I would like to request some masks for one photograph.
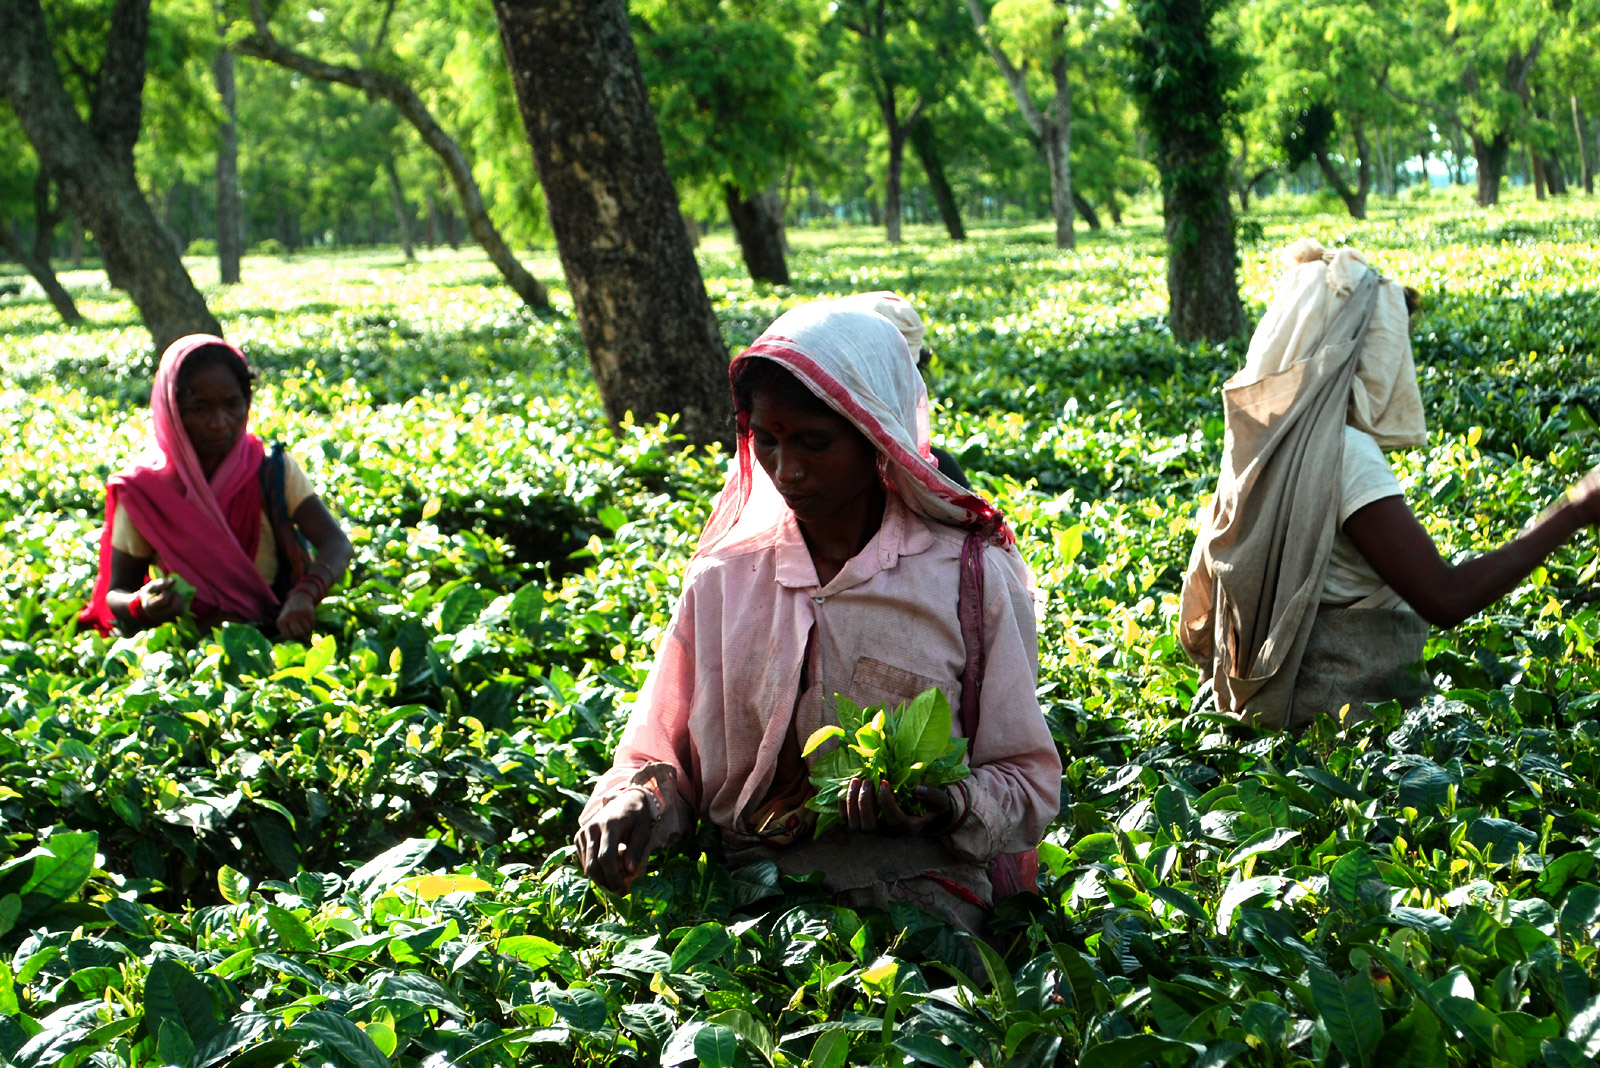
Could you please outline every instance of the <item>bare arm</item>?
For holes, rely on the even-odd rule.
[[[185,608],[184,600],[170,577],[146,583],[151,560],[137,557],[117,549],[112,549],[110,587],[105,601],[126,634],[176,618]],[[142,620],[134,618],[132,604],[137,598],[140,603]]]
[[[336,583],[346,569],[353,555],[353,549],[343,529],[318,496],[314,494],[300,503],[292,518],[295,524],[305,535],[315,549],[315,563],[327,566],[330,572],[330,583]]]
[[[1547,510],[1534,524],[1497,549],[1454,565],[1444,560],[1424,528],[1400,496],[1390,496],[1367,505],[1348,516],[1342,529],[1379,576],[1430,624],[1450,629],[1509,593],[1554,551],[1567,542],[1585,525],[1600,523],[1600,471],[1598,467],[1572,488],[1559,503]]]
[[[342,528],[317,495],[313,494],[302,501],[292,517],[295,524],[312,544],[315,556],[313,567],[325,571],[329,586],[336,584],[346,569],[353,554],[352,546]],[[277,620],[280,633],[286,638],[303,639],[310,635],[315,623],[315,605],[309,592],[297,586],[286,597]]]

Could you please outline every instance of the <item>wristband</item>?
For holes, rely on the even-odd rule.
[[[127,603],[127,608],[130,618],[136,622],[147,625],[150,621],[142,601],[142,592],[134,594]]]

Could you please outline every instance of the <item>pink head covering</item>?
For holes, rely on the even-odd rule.
[[[218,501],[232,498],[243,478],[256,478],[262,449],[259,440],[247,430],[208,480],[182,423],[178,392],[181,370],[188,357],[203,347],[216,346],[229,350],[248,371],[248,361],[240,349],[219,337],[203,334],[192,334],[179,338],[168,347],[160,362],[152,387],[151,414],[156,451],[148,451],[134,466],[146,464],[158,470],[164,468],[183,488],[184,495],[217,527],[226,528],[228,524]]]
[[[258,437],[246,430],[208,480],[183,426],[177,386],[185,360],[203,347],[220,346],[230,351],[248,369],[243,352],[220,337],[196,333],[176,340],[164,351],[152,388],[151,411],[154,445],[108,480],[106,520],[100,547],[100,571],[92,598],[78,618],[106,633],[116,624],[105,599],[110,587],[111,533],[117,506],[124,507],[137,530],[152,545],[166,570],[177,573],[197,588],[192,609],[197,617],[216,616],[263,621],[276,615],[279,601],[253,563],[260,533],[261,511],[258,472],[265,451]]]
[[[913,357],[897,324],[856,299],[802,304],[779,318],[729,366],[732,380],[748,358],[772,359],[863,433],[879,453],[879,472],[886,488],[898,494],[910,509],[930,519],[985,534],[995,546],[1010,547],[1015,541],[1000,512],[986,500],[943,476],[932,459],[927,393]],[[782,520],[788,508],[764,470],[752,458],[749,434],[741,422],[736,463],[702,534],[696,556],[769,530]]]

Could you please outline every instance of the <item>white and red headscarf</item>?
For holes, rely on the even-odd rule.
[[[879,472],[886,489],[896,493],[912,511],[939,522],[985,534],[996,547],[1011,548],[1015,541],[1000,511],[982,497],[943,476],[932,458],[927,392],[899,322],[921,334],[922,322],[908,303],[893,295],[876,293],[798,306],[779,318],[730,364],[730,379],[737,376],[745,360],[762,357],[780,365],[829,406],[859,429],[879,453]],[[788,507],[752,454],[749,434],[741,421],[736,460],[700,540],[696,556],[769,532],[784,516]],[[889,297],[908,313],[892,321],[877,309]]]

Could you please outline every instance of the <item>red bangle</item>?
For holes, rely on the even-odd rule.
[[[325,597],[329,587],[327,580],[319,575],[308,572],[295,584],[294,591],[304,592],[314,603],[319,603]]]
[[[150,622],[145,610],[142,600],[142,593],[135,593],[127,603],[127,608],[130,618],[136,622],[146,624]]]

